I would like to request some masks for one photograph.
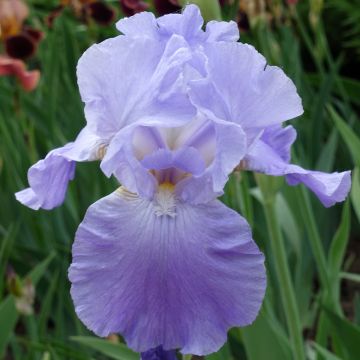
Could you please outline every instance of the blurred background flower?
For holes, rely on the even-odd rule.
[[[26,59],[32,56],[35,52],[39,43],[43,36],[42,32],[34,28],[24,25],[25,20],[29,15],[29,10],[26,4],[21,0],[0,0],[0,37],[3,42],[6,53],[11,57],[21,59]]]
[[[0,55],[0,75],[15,76],[19,81],[22,87],[27,91],[33,90],[37,86],[40,76],[39,70],[31,71],[26,71],[26,67],[22,60],[30,58],[36,51],[39,43],[43,37],[43,33],[39,30],[24,24],[29,15],[29,10],[26,4],[21,0],[0,0],[0,39],[3,45],[5,55]]]
[[[170,13],[179,11],[181,8],[180,4],[179,4],[178,0],[154,0],[154,6],[156,10],[159,15],[164,15]]]
[[[106,26],[112,23],[115,17],[115,13],[112,7],[107,4],[103,1],[89,0],[60,0],[60,5],[55,8],[47,17],[47,22],[49,26],[51,26],[56,17],[60,16],[65,8],[69,8],[73,11],[74,15],[82,21],[86,23],[92,20],[98,24],[102,26]]]
[[[40,72],[37,70],[27,71],[24,62],[20,60],[11,58],[7,56],[0,55],[0,76],[15,76],[19,81],[21,85],[26,91],[30,91],[36,88],[37,85],[40,78]]]
[[[141,0],[119,0],[121,8],[123,12],[126,16],[131,16],[138,12],[145,11],[149,9],[149,4]]]

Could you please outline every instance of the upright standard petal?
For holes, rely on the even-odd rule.
[[[184,123],[175,118],[169,119],[166,124],[161,121],[149,120],[130,125],[119,132],[113,139],[101,164],[102,171],[108,176],[114,174],[121,184],[131,191],[149,199],[153,198],[158,182],[167,181],[173,183],[178,197],[187,202],[196,204],[208,202],[221,195],[229,175],[246,153],[246,136],[240,126],[233,123],[221,121],[211,121],[200,117],[196,117],[190,121]],[[156,171],[164,170],[160,173]],[[157,177],[153,172],[157,172]]]
[[[77,232],[73,248],[73,261],[69,271],[69,278],[72,283],[71,292],[77,314],[87,327],[102,337],[114,332],[122,334],[130,348],[142,352],[162,346],[164,350],[179,349],[184,353],[202,355],[217,351],[226,340],[227,330],[233,326],[245,326],[254,321],[261,305],[265,290],[265,279],[264,258],[252,239],[250,228],[243,218],[216,200],[203,205],[192,206],[177,200],[171,193],[160,195],[152,202],[120,189],[114,193],[100,200],[91,206]]]
[[[103,158],[104,147],[106,144],[106,139],[101,139],[89,131],[88,128],[84,128],[75,141],[64,146],[51,151],[44,159],[40,160],[29,169],[28,174],[28,180],[30,187],[16,193],[16,199],[24,205],[32,209],[37,210],[41,208],[48,210],[55,208],[63,203],[66,193],[69,181],[74,179],[75,171],[75,162],[80,161],[89,161]]]
[[[239,29],[236,22],[232,21],[229,22],[211,21],[206,24],[207,43],[208,42],[225,41],[234,42],[238,41],[240,36],[239,33]]]
[[[317,171],[306,170],[297,165],[289,164],[290,158],[290,147],[296,137],[296,132],[290,125],[282,129],[279,125],[265,130],[261,138],[256,141],[242,162],[243,168],[275,176],[282,176],[286,175],[287,182],[291,185],[295,185],[302,183],[315,193],[325,207],[329,207],[338,202],[344,201],[350,189],[351,183],[351,174],[349,170],[341,173],[335,172],[330,174]]]
[[[194,105],[202,112],[208,116],[240,124],[247,133],[251,129],[264,128],[271,125],[278,124],[302,114],[303,110],[300,98],[293,83],[284,73],[281,69],[275,66],[267,66],[265,58],[249,45],[240,43],[221,42],[217,43],[209,43],[204,45],[204,53],[208,59],[208,78],[190,82],[190,98]]]
[[[167,117],[176,116],[186,116],[194,111],[182,91],[175,92],[173,87],[182,87],[181,74],[184,64],[192,57],[184,40],[177,36],[172,37],[165,46],[154,40],[145,38],[136,40],[123,36],[118,36],[91,47],[85,52],[79,61],[77,70],[78,82],[82,99],[85,103],[85,113],[88,124],[92,131],[100,136],[109,137],[114,135],[123,127],[136,121],[145,116],[158,116],[162,115]]]
[[[247,148],[247,141],[245,133],[239,125],[233,123],[221,121],[213,121],[207,120],[201,130],[195,133],[195,136],[190,137],[187,143],[192,146],[197,147],[206,155],[212,150],[208,148],[213,146],[213,158],[204,172],[191,177],[186,178],[177,185],[176,191],[181,199],[187,202],[195,204],[205,203],[223,194],[223,190],[229,175],[244,156]],[[212,145],[211,136],[213,136],[214,140]],[[210,132],[213,128],[213,134]]]
[[[151,38],[160,41],[166,41],[173,35],[177,35],[181,36],[192,46],[199,46],[206,42],[228,41],[233,42],[239,40],[239,32],[236,23],[232,21],[228,22],[211,21],[207,24],[206,31],[201,30],[204,22],[199,9],[196,5],[191,4],[186,6],[182,13],[167,14],[156,19],[152,13],[148,12],[140,13],[128,18],[124,18],[118,21],[116,25],[118,30],[129,37],[136,38]]]

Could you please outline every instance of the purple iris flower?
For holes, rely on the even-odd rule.
[[[244,218],[215,199],[222,194],[229,175],[240,163],[244,168],[276,175],[286,175],[290,184],[302,182],[315,192],[326,206],[344,199],[350,187],[350,172],[330,174],[307,171],[289,163],[290,146],[296,137],[292,127],[281,128],[282,123],[301,114],[303,110],[294,85],[278,67],[266,66],[265,59],[251,46],[238,43],[238,29],[234,22],[209,22],[204,32],[202,19],[197,6],[188,5],[182,14],[171,14],[156,19],[151,13],[141,13],[119,21],[117,26],[124,34],[90,47],[80,59],[77,70],[80,92],[85,105],[87,124],[75,141],[51,152],[30,169],[28,175],[30,187],[16,194],[18,201],[34,209],[50,209],[60,205],[64,199],[68,182],[74,178],[75,162],[101,160],[101,168],[107,176],[115,175],[122,187],[91,205],[77,231],[73,248],[73,260],[68,276],[72,283],[71,292],[77,314],[87,327],[101,337],[120,332],[130,348],[142,353],[142,359],[175,359],[174,348],[186,354],[204,355],[218,350],[226,340],[227,329],[234,326],[244,326],[253,322],[259,312],[266,286],[264,258],[252,238],[251,231]]]

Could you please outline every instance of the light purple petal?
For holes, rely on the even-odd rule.
[[[195,148],[190,146],[191,147],[183,147],[178,150],[174,153],[174,167],[178,169],[182,170],[187,173],[190,173],[195,176],[198,176],[204,173],[206,167],[205,162],[199,151]]]
[[[217,351],[226,340],[226,331],[233,326],[245,326],[254,321],[262,302],[266,284],[263,256],[252,239],[250,228],[243,218],[216,200],[203,205],[194,206],[179,202],[175,203],[175,216],[156,215],[156,203],[140,198],[122,189],[100,200],[91,206],[77,232],[73,248],[73,261],[69,271],[69,278],[72,283],[71,292],[77,314],[87,327],[100,336],[106,336],[112,333],[121,333],[129,347],[140,353],[161,345],[165,351],[180,348],[181,352],[202,355]]]
[[[291,125],[284,127],[281,125],[275,125],[265,129],[261,137],[261,140],[273,149],[280,158],[286,162],[289,162],[291,157],[291,145],[295,142],[297,135],[296,131]]]
[[[182,147],[181,149],[174,151],[167,149],[161,148],[146,156],[142,159],[141,164],[148,169],[153,169],[157,170],[168,169],[172,167],[183,171],[189,173],[196,175],[202,174],[205,170],[205,164],[204,160],[198,150],[192,147]]]
[[[206,26],[207,42],[211,42],[224,41],[234,42],[238,41],[240,36],[238,27],[236,22],[232,21],[228,22],[209,21]]]
[[[67,148],[73,145],[69,144],[62,148],[56,149],[50,152],[45,159],[39,161],[30,168],[28,172],[28,179],[30,188],[26,189],[15,194],[18,201],[27,206],[37,211],[40,207],[48,210],[61,205],[64,200],[68,184],[68,182],[74,178],[75,170],[75,162],[72,161],[63,157],[62,154]]]
[[[247,149],[246,136],[241,127],[236,124],[219,120],[213,121],[208,121],[208,125],[204,127],[204,131],[199,133],[195,138],[191,138],[189,145],[194,146],[201,150],[203,145],[205,154],[211,152],[207,146],[214,146],[214,157],[211,163],[206,170],[206,171],[198,176],[193,176],[185,179],[178,183],[176,189],[178,194],[184,201],[196,204],[200,203],[204,203],[213,199],[223,193],[223,189],[228,179],[229,174],[233,171],[245,154]],[[215,131],[215,144],[211,143],[212,132],[210,130]]]
[[[140,39],[136,41],[123,36],[119,36],[94,45],[87,49],[78,62],[77,70],[78,82],[81,96],[85,104],[85,115],[89,126],[93,132],[106,137],[113,135],[128,121],[127,117],[148,89],[148,85],[163,53],[163,47],[148,39]]]
[[[174,159],[173,152],[170,150],[162,148],[161,148],[147,155],[141,160],[141,163],[145,168],[150,169],[154,169],[158,170],[170,168],[173,164],[173,157]]]
[[[200,45],[205,42],[228,41],[237,41],[239,38],[239,31],[237,25],[234,21],[227,22],[211,21],[207,24],[205,33],[202,29],[203,21],[199,8],[193,4],[189,4],[181,14],[171,14],[165,15],[156,19],[152,13],[148,12],[143,12],[130,17],[121,19],[116,25],[117,29],[127,36],[134,38],[148,38],[160,41],[166,41],[174,34],[182,36],[186,41],[195,46]]]
[[[178,119],[172,118],[165,124],[161,121],[148,120],[128,126],[119,132],[112,140],[101,165],[103,172],[108,176],[114,174],[121,184],[131,191],[151,200],[158,184],[156,179],[149,170],[154,170],[173,168],[184,170],[182,174],[172,174],[170,180],[175,181],[177,194],[184,201],[196,204],[207,202],[222,194],[224,186],[230,174],[247,152],[246,137],[240,126],[236,124],[219,120],[196,120],[185,123]],[[154,136],[157,130],[144,130],[144,124],[148,127],[158,127],[174,131],[179,133],[175,133],[172,146],[175,150],[169,151],[156,139],[158,135]],[[164,178],[160,181],[169,181]]]
[[[32,209],[37,210],[41,208],[49,210],[62,204],[65,197],[69,181],[74,178],[75,170],[75,162],[80,161],[90,161],[100,159],[104,147],[107,146],[107,139],[102,139],[93,134],[85,127],[80,133],[75,141],[52,151],[47,155],[45,159],[40,160],[29,169],[28,174],[28,180],[30,187],[16,193],[15,196],[18,201]]]
[[[102,171],[109,177],[114,174],[121,184],[125,186],[130,191],[138,194],[146,198],[152,198],[157,186],[156,180],[147,167],[142,164],[141,161],[148,150],[154,150],[164,145],[158,137],[157,130],[150,128],[163,127],[178,127],[184,124],[184,120],[180,117],[172,117],[166,122],[160,117],[146,118],[124,128],[115,135],[108,148],[105,156],[101,164]],[[167,160],[162,157],[161,161]]]
[[[191,4],[186,6],[182,13],[183,14],[170,14],[159,17],[157,21],[159,28],[160,33],[166,36],[170,36],[173,34],[181,35],[183,37],[190,43],[195,42],[200,42],[206,40],[205,34],[202,30],[203,22],[204,22],[199,8],[195,5]]]
[[[289,150],[291,143],[295,140],[296,133],[293,128],[288,126],[282,129],[269,129],[263,134],[264,138],[259,139],[252,147],[250,151],[243,160],[243,168],[275,176],[282,176],[286,175],[287,182],[291,185],[295,185],[302,183],[315,193],[325,207],[329,207],[338,202],[344,201],[350,189],[351,183],[350,171],[340,173],[336,172],[330,174],[316,171],[306,170],[297,165],[289,164],[290,154]]]
[[[176,115],[186,116],[195,113],[185,94],[180,91],[183,86],[181,78],[182,65],[191,59],[190,51],[183,39],[178,36],[173,36],[167,43],[165,47],[157,41],[149,39],[139,39],[135,40],[124,36],[118,36],[91,47],[85,52],[79,61],[77,70],[79,87],[82,98],[85,103],[85,113],[88,125],[92,131],[100,136],[108,137],[112,136],[123,127],[138,120],[144,116],[159,116],[168,117]]]
[[[130,17],[123,18],[116,23],[116,26],[119,31],[128,36],[135,37],[139,37],[143,38],[145,37],[149,37],[153,39],[159,39],[158,26],[154,14],[150,12],[142,12],[134,15]]]
[[[266,66],[266,59],[250,45],[238,43],[224,42],[204,44],[204,52],[208,59],[208,69],[209,75],[207,79],[197,80],[190,83],[190,97],[194,105],[207,116],[214,117],[240,124],[246,132],[253,128],[264,128],[301,115],[303,111],[300,98],[293,83],[280,68],[273,66]]]
[[[289,185],[295,185],[302,183],[315,193],[316,195],[325,207],[333,206],[335,203],[344,201],[349,193],[351,186],[351,171],[347,171],[339,173],[335,172],[330,174],[316,171],[305,171],[302,173],[303,169],[299,170],[296,172],[294,168],[289,168],[286,178]]]

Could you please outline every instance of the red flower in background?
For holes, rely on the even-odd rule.
[[[149,5],[143,1],[139,0],[120,0],[120,5],[123,12],[126,16],[131,16],[139,12],[146,11],[149,7]]]
[[[40,73],[38,70],[30,71],[26,71],[26,66],[22,59],[26,59],[34,54],[40,41],[43,37],[43,32],[25,25],[24,22],[29,15],[29,10],[26,4],[21,0],[0,0],[0,40],[4,45],[5,54],[0,55],[0,76],[15,76],[26,91],[32,91],[37,85],[40,78]]]
[[[164,15],[170,13],[176,12],[182,9],[181,8],[181,7],[178,1],[179,0],[154,0],[154,5],[156,10],[159,15]]]
[[[29,14],[28,8],[24,2],[20,0],[0,0],[0,38],[4,43],[5,50],[8,56],[19,59],[25,59],[31,57],[35,52],[39,43],[43,36],[42,32],[36,29],[24,25],[25,20]]]
[[[34,89],[37,85],[40,78],[40,74],[39,70],[27,71],[24,62],[18,59],[14,59],[4,55],[0,55],[0,76],[15,76],[19,81],[22,86],[26,91],[30,91]]]
[[[54,20],[61,14],[63,10],[67,7],[71,8],[74,13],[76,17],[80,18],[82,21],[87,22],[91,19],[95,21],[98,25],[106,26],[110,24],[114,20],[115,14],[114,10],[108,5],[104,1],[88,0],[60,0],[60,4],[47,18],[47,24],[51,27]]]

